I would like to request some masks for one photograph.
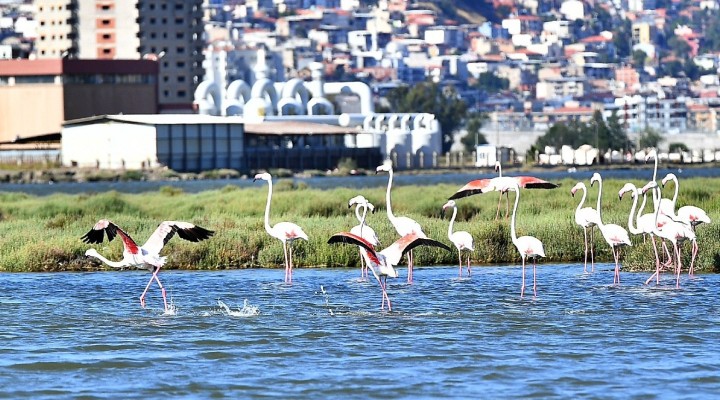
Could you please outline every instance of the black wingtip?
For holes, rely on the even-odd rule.
[[[81,237],[81,239],[84,243],[91,244],[99,244],[103,242],[104,234],[104,230],[99,230],[91,229],[91,230]]]
[[[454,200],[462,198],[471,196],[477,194],[481,194],[483,193],[481,189],[477,189],[475,190],[469,190],[461,191],[457,192],[448,198],[448,200]]]
[[[538,182],[534,183],[527,183],[524,188],[531,189],[553,189],[559,187],[559,185],[551,182]]]
[[[199,226],[194,226],[193,228],[185,229],[177,229],[178,234],[182,239],[193,242],[197,242],[208,239],[214,235],[216,231],[212,231]]]

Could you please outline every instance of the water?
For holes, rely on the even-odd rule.
[[[140,307],[138,297],[150,276],[146,271],[0,274],[0,397],[13,398],[210,398],[504,398],[704,398],[720,396],[720,310],[719,275],[684,276],[680,290],[674,290],[674,280],[666,273],[660,287],[642,285],[648,274],[622,272],[622,285],[612,286],[611,265],[602,265],[599,272],[583,275],[581,264],[569,265],[543,265],[538,268],[539,295],[519,298],[520,270],[518,266],[474,268],[472,278],[457,279],[457,267],[418,268],[415,285],[405,285],[405,271],[388,285],[394,312],[380,312],[381,293],[375,282],[358,282],[359,269],[298,269],[292,287],[282,283],[283,270],[164,271],[159,274],[175,307],[172,314],[165,315],[156,285],[149,291],[146,310]]]
[[[169,181],[90,182],[79,183],[75,182],[64,182],[49,184],[26,184],[0,183],[0,191],[21,192],[37,195],[48,195],[54,193],[64,193],[75,194],[87,192],[104,192],[112,190],[127,193],[136,193],[159,190],[162,186],[174,186],[190,193],[221,188],[228,185],[244,187],[259,187],[252,179],[207,179],[209,180]],[[508,172],[508,176],[519,175],[531,175],[543,179],[553,181],[566,178],[588,181],[594,172],[601,172],[604,178],[611,178],[633,180],[652,180],[652,165],[644,169],[621,169],[599,170],[592,168],[578,168],[576,172],[549,170],[538,170],[530,172]],[[292,178],[297,183],[304,183],[313,188],[328,189],[339,187],[361,188],[376,187],[385,187],[388,178],[386,174],[379,175],[328,177]],[[498,176],[494,172],[467,173],[419,174],[414,175],[400,174],[394,176],[395,185],[418,185],[455,184],[459,187],[472,180]],[[694,177],[720,177],[720,168],[716,167],[680,169],[658,169],[658,180],[670,172],[675,173],[680,179]]]

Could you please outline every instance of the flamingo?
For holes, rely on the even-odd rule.
[[[511,219],[511,235],[512,241],[520,254],[522,261],[522,276],[521,297],[523,297],[525,288],[525,269],[526,259],[533,259],[533,287],[534,295],[537,296],[536,283],[536,266],[537,258],[541,257],[545,257],[545,254],[542,242],[537,238],[530,236],[523,236],[518,238],[516,234],[516,213],[519,201],[520,193],[520,186],[515,181],[510,189],[516,192],[515,201]]]
[[[278,222],[272,227],[269,222],[269,217],[272,195],[272,176],[268,173],[260,173],[255,176],[253,181],[263,180],[268,182],[268,194],[264,217],[264,223],[265,229],[269,235],[281,241],[283,245],[285,266],[285,283],[292,283],[292,242],[298,239],[309,240],[302,228],[295,224],[290,222]]]
[[[671,179],[675,185],[675,189],[673,197],[670,201],[670,207],[671,213],[668,215],[671,219],[690,225],[694,231],[696,226],[702,223],[711,223],[710,218],[704,210],[698,207],[690,205],[681,207],[675,213],[675,208],[679,190],[679,183],[675,174],[669,173],[661,181],[663,188]]]
[[[646,202],[646,195],[643,196],[643,202],[637,216],[635,225],[633,225],[633,219],[637,205],[638,197],[638,190],[634,184],[630,183],[626,183],[617,194],[622,201],[624,194],[630,192],[633,199],[633,203],[628,218],[628,228],[630,232],[635,235],[646,234],[650,235],[652,242],[655,259],[656,268],[657,284],[659,284],[660,261],[655,240],[655,233],[657,221],[657,217],[654,212],[651,214],[640,215]],[[650,281],[648,280],[646,284]]]
[[[591,271],[594,271],[594,227],[598,225],[599,218],[596,210],[591,207],[583,207],[587,194],[587,189],[585,184],[579,181],[571,190],[571,195],[574,197],[577,190],[583,190],[583,195],[575,211],[575,221],[579,226],[583,228],[584,236],[584,251],[585,255],[584,264],[584,272],[587,272],[587,264],[588,252],[590,253],[591,263]],[[588,245],[588,228],[590,231],[590,245]]]
[[[349,231],[352,233],[363,238],[374,247],[378,246],[380,242],[374,230],[366,224],[366,217],[368,210],[374,213],[374,207],[364,196],[358,195],[349,200],[348,207],[356,206],[355,210],[355,214],[360,224],[355,226]],[[367,269],[361,253],[360,262],[361,260],[361,279],[367,278]],[[360,208],[364,209],[360,215]]]
[[[419,223],[412,219],[404,216],[397,217],[392,213],[391,196],[391,192],[393,177],[393,170],[391,161],[388,161],[376,168],[376,173],[383,172],[388,172],[389,176],[386,192],[386,204],[388,218],[393,226],[401,237],[414,233],[423,238],[427,238],[427,235],[423,231]],[[407,282],[412,284],[413,278],[413,273],[414,259],[412,249],[408,253],[408,271]]]
[[[347,232],[341,232],[333,235],[329,238],[328,243],[333,244],[337,243],[354,244],[361,247],[361,253],[380,286],[382,293],[382,300],[381,309],[384,309],[385,302],[387,301],[388,311],[392,311],[390,299],[387,294],[387,287],[386,285],[387,277],[397,278],[398,274],[394,267],[399,263],[403,255],[411,251],[417,246],[424,245],[439,247],[450,251],[449,247],[442,243],[415,233],[411,233],[402,237],[385,249],[379,252],[375,250],[374,246],[360,236]]]
[[[497,191],[502,193],[512,189],[515,184],[521,188],[534,189],[538,188],[545,189],[550,189],[558,187],[558,185],[535,177],[527,176],[517,176],[509,177],[498,176],[498,177],[487,179],[489,178],[474,180],[469,182],[447,199],[454,200],[472,195]]]
[[[95,248],[87,249],[85,256],[93,257],[113,268],[123,268],[128,267],[145,268],[151,271],[152,275],[140,298],[141,307],[145,308],[145,296],[152,282],[156,281],[161,290],[166,314],[169,310],[166,297],[166,291],[158,277],[159,270],[166,262],[167,257],[158,255],[166,243],[177,233],[180,238],[193,242],[198,242],[210,238],[214,232],[188,222],[176,221],[162,221],[154,232],[142,246],[138,246],[136,242],[124,231],[114,223],[106,219],[100,219],[91,230],[81,237],[82,242],[90,244],[101,244],[106,234],[109,242],[119,235],[123,242],[124,248],[122,261],[112,261],[99,254]]]
[[[658,236],[670,241],[673,245],[676,259],[676,288],[679,288],[680,277],[682,265],[681,259],[680,244],[686,240],[693,242],[691,261],[691,265],[690,269],[692,270],[695,258],[697,254],[696,236],[692,230],[688,225],[675,221],[669,218],[663,220],[659,219],[660,211],[660,207],[655,207],[655,229],[654,233]],[[642,188],[642,192],[645,193],[649,190],[653,189],[653,197],[657,192],[657,199],[661,197],[660,189],[656,181],[651,181]],[[647,283],[656,275],[652,275],[646,282]],[[655,273],[659,275],[659,270]]]
[[[620,284],[619,262],[620,248],[624,246],[632,246],[627,230],[616,224],[604,224],[602,220],[601,208],[602,188],[602,179],[599,173],[594,173],[591,179],[591,186],[593,186],[596,181],[599,185],[598,190],[598,197],[596,209],[598,216],[598,226],[605,240],[611,248],[615,262],[614,284]]]
[[[462,269],[463,265],[462,258],[462,252],[467,250],[467,267],[468,277],[471,273],[470,262],[470,253],[474,251],[473,238],[467,231],[457,231],[453,232],[453,227],[457,214],[457,207],[454,200],[449,200],[442,208],[443,213],[448,208],[452,208],[453,210],[452,216],[448,228],[448,239],[454,244],[458,251],[459,265],[459,276],[462,277]]]

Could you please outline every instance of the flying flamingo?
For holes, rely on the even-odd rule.
[[[308,241],[308,237],[302,229],[302,228],[295,224],[290,222],[279,222],[272,227],[269,222],[269,217],[272,195],[272,176],[268,173],[261,173],[254,176],[254,181],[263,180],[268,182],[268,194],[264,218],[265,229],[269,235],[276,238],[281,241],[283,245],[285,265],[285,283],[292,283],[292,242],[298,239],[303,239]]]
[[[598,214],[599,222],[598,226],[604,238],[611,248],[615,262],[614,283],[620,284],[619,260],[620,252],[620,247],[625,246],[632,246],[627,230],[616,224],[604,224],[602,220],[601,208],[602,188],[602,179],[599,173],[594,173],[591,179],[591,186],[593,186],[596,181],[599,185],[598,192],[598,197],[596,209]]]
[[[454,200],[472,195],[497,191],[501,194],[510,190],[516,185],[522,188],[534,189],[538,188],[545,189],[550,189],[558,187],[558,185],[541,179],[529,176],[500,176],[493,178],[489,178],[474,180],[469,182],[447,199]]]
[[[657,220],[656,213],[640,215],[646,202],[646,195],[644,194],[643,201],[634,225],[633,223],[639,195],[638,190],[634,184],[630,183],[626,183],[618,193],[618,195],[621,201],[625,193],[631,193],[631,197],[634,199],[628,219],[628,229],[633,235],[649,234],[651,238],[654,252],[656,269],[657,283],[659,284],[660,261],[655,240],[655,235]],[[646,284],[650,281],[648,280]]]
[[[669,241],[673,244],[676,261],[676,271],[677,275],[676,282],[676,288],[679,288],[681,270],[682,266],[680,247],[681,243],[687,240],[693,242],[691,264],[690,270],[693,268],[694,261],[697,254],[696,237],[691,228],[687,225],[673,220],[669,218],[663,220],[659,219],[660,211],[660,207],[655,207],[655,234]],[[653,189],[653,197],[657,192],[657,199],[661,197],[660,189],[656,181],[651,181],[642,188],[642,192],[645,193],[649,190]],[[652,275],[646,282],[647,283],[656,275]],[[658,270],[655,274],[659,274]]]
[[[449,200],[442,208],[443,213],[448,208],[452,208],[453,210],[452,216],[448,228],[448,239],[454,244],[458,251],[459,265],[459,276],[462,277],[462,269],[463,265],[462,258],[462,252],[467,250],[467,267],[468,277],[471,273],[470,262],[470,254],[474,251],[473,238],[467,231],[457,231],[453,232],[453,227],[457,214],[457,207],[454,200]]]
[[[670,201],[672,213],[668,216],[672,219],[690,225],[694,231],[696,226],[702,223],[711,223],[711,220],[705,211],[698,207],[689,205],[680,207],[675,214],[675,208],[679,190],[679,185],[678,180],[675,174],[669,173],[661,181],[663,188],[668,181],[672,180],[675,185],[675,189],[673,197]]]
[[[590,253],[591,263],[591,271],[594,271],[594,227],[598,225],[599,218],[596,210],[591,207],[583,207],[587,194],[587,189],[585,184],[579,181],[571,190],[571,195],[574,197],[578,189],[583,191],[582,197],[575,211],[575,222],[583,228],[584,236],[584,252],[585,256],[584,263],[584,272],[587,272],[587,264],[588,252]],[[588,228],[590,231],[590,245],[588,245]]]
[[[530,236],[523,236],[518,238],[516,234],[516,215],[520,194],[520,187],[515,181],[510,189],[516,192],[515,201],[511,219],[511,235],[512,241],[520,254],[522,261],[522,278],[521,297],[523,297],[525,288],[525,269],[526,259],[533,259],[533,287],[534,295],[537,296],[536,283],[536,266],[537,258],[541,257],[545,257],[545,254],[542,242],[537,238]]]
[[[374,207],[363,195],[358,195],[349,200],[348,206],[349,208],[355,205],[355,214],[360,224],[351,228],[350,232],[364,239],[374,247],[378,246],[380,242],[374,230],[366,224],[366,217],[368,210],[374,213]],[[364,279],[368,276],[367,268],[365,265],[364,259],[361,254],[360,260],[361,262],[361,278]],[[364,209],[360,215],[360,208]]]
[[[132,267],[139,268],[145,268],[151,271],[152,275],[140,298],[141,307],[145,308],[145,296],[152,282],[156,281],[161,290],[165,308],[165,312],[169,312],[166,296],[166,291],[157,276],[161,267],[165,264],[167,257],[158,255],[167,242],[177,233],[180,238],[193,242],[198,242],[210,238],[214,232],[188,222],[176,221],[165,221],[160,224],[144,244],[140,246],[124,231],[110,220],[102,219],[95,224],[91,230],[81,237],[82,241],[89,244],[101,244],[106,234],[109,242],[119,235],[122,240],[124,247],[122,261],[111,261],[99,254],[96,249],[92,248],[86,251],[85,255],[96,258],[111,267],[116,268]]]
[[[397,217],[392,213],[391,196],[391,192],[393,177],[393,170],[391,161],[388,161],[376,168],[376,173],[383,172],[388,172],[389,176],[386,192],[386,205],[388,218],[393,226],[401,237],[414,233],[418,235],[418,237],[425,238],[427,237],[419,223],[408,217]],[[412,284],[413,278],[413,271],[414,261],[412,249],[408,253],[408,271],[407,282]]]
[[[361,247],[361,253],[370,269],[378,282],[382,291],[382,300],[381,309],[384,309],[385,302],[387,301],[388,311],[391,311],[391,303],[387,293],[387,289],[386,282],[388,277],[396,278],[398,276],[397,272],[394,268],[400,261],[403,255],[411,251],[417,246],[424,245],[439,247],[450,251],[449,247],[442,243],[419,235],[415,232],[402,237],[385,249],[381,251],[376,251],[373,245],[361,237],[349,232],[341,232],[331,236],[328,241],[329,244],[339,243],[354,244]]]

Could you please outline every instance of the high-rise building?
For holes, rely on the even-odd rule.
[[[202,0],[35,0],[38,24],[38,38],[36,44],[36,58],[119,59],[155,59],[159,62],[158,107],[160,112],[192,112],[193,93],[202,76],[203,44]]]

